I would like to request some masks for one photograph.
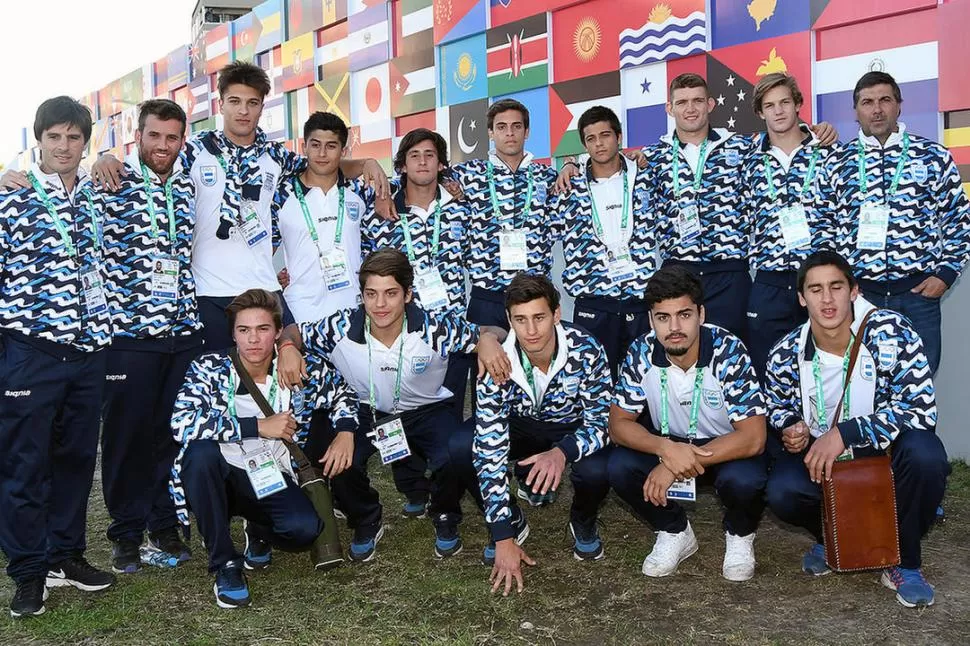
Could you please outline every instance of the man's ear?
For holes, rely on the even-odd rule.
[[[706,310],[703,304],[699,306],[699,320],[701,325],[705,324],[706,316]]]

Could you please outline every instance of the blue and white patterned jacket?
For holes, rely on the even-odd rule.
[[[593,337],[579,328],[560,323],[557,327],[557,352],[551,368],[549,383],[536,413],[533,393],[524,373],[514,331],[509,334],[503,346],[512,364],[512,376],[504,385],[498,385],[487,375],[477,384],[477,414],[473,458],[485,506],[485,516],[494,540],[502,540],[514,534],[511,524],[510,497],[507,477],[510,442],[508,421],[510,417],[533,419],[546,423],[579,425],[575,432],[564,437],[557,445],[571,462],[577,462],[609,444],[608,421],[612,389],[611,376],[604,349]]]

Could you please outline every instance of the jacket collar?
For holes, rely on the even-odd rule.
[[[897,131],[891,133],[884,147],[876,137],[865,135],[860,128],[858,138],[866,148],[874,148],[879,149],[888,148],[896,145],[900,145],[902,141],[903,135],[906,131],[906,125],[902,122],[897,122]]]
[[[862,321],[869,312],[876,309],[875,305],[859,295],[853,303],[853,320],[850,327],[853,337],[857,336],[859,332],[859,327]],[[812,361],[815,355],[816,349],[813,336],[811,332],[811,321],[803,323],[801,348],[803,349],[802,353],[804,361]]]
[[[363,305],[360,305],[352,312],[346,337],[355,343],[361,344],[365,344],[365,332],[366,312]],[[407,333],[419,332],[424,328],[427,314],[424,309],[412,302],[405,304],[405,312],[407,319]]]

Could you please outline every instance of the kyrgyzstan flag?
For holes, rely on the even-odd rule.
[[[649,15],[652,4],[638,0],[590,0],[552,13],[553,59],[554,81],[558,82],[618,70],[620,66],[619,51],[619,41],[622,30],[630,26],[643,24]]]

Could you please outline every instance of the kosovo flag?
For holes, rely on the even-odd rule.
[[[711,0],[711,21],[712,43],[715,49],[808,30],[811,28],[811,4],[803,0]]]

